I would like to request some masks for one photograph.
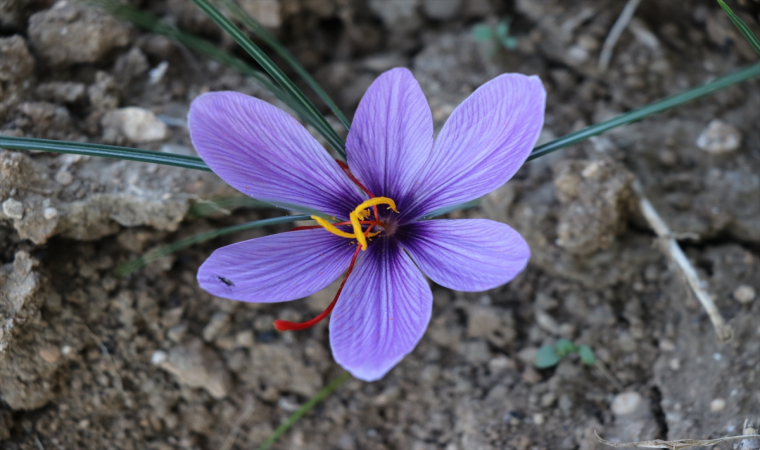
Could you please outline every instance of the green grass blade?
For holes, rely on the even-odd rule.
[[[83,155],[127,160],[167,165],[184,168],[207,171],[212,171],[200,158],[125,147],[98,144],[18,137],[0,136],[0,148],[20,150],[33,150],[60,153],[79,154]]]
[[[239,29],[207,0],[192,0],[195,4],[227,33],[248,53],[257,61],[261,66],[280,86],[286,92],[303,105],[308,112],[308,116],[303,119],[314,127],[341,156],[345,159],[345,144],[326,120],[311,102],[271,60],[268,56]]]
[[[115,274],[120,277],[125,276],[159,259],[195,244],[219,237],[227,234],[261,227],[310,219],[310,215],[294,215],[255,221],[229,227],[207,231],[182,239],[167,246],[150,251],[138,258],[121,265],[115,269]]]
[[[250,197],[239,196],[233,197],[222,197],[209,200],[198,201],[190,206],[187,216],[190,218],[198,218],[207,216],[216,212],[230,213],[226,210],[244,207],[253,208],[273,208],[271,204],[254,199]]]
[[[298,101],[281,89],[264,73],[254,69],[243,60],[234,56],[208,41],[186,32],[164,22],[152,15],[135,8],[109,0],[82,0],[86,3],[103,9],[115,16],[121,18],[149,31],[171,38],[191,50],[214,59],[227,66],[237,70],[244,75],[253,78],[260,85],[286,104],[300,117],[305,121],[309,123],[309,113]]]
[[[260,24],[244,9],[240,6],[236,0],[218,0],[222,5],[226,9],[236,18],[242,22],[245,27],[257,37],[263,41],[274,51],[287,62],[290,66],[304,81],[323,101],[330,109],[344,126],[348,131],[350,128],[350,122],[337,105],[289,51],[264,27]]]
[[[259,448],[258,450],[268,450],[275,441],[280,437],[305,414],[331,393],[350,377],[349,372],[344,372],[337,378],[331,382],[310,399],[288,418],[283,424],[279,426]]]
[[[760,62],[704,85],[672,96],[620,115],[614,118],[566,135],[547,143],[534,148],[527,161],[532,160],[577,143],[617,127],[628,124],[667,110],[712,93],[719,90],[747,80],[760,75]]]
[[[732,10],[723,0],[717,0],[720,5],[725,12],[733,23],[739,30],[748,41],[758,54],[760,54],[760,41],[752,32],[749,28]]]

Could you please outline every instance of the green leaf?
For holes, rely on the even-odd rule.
[[[205,171],[212,171],[200,158],[195,157],[138,149],[99,144],[86,143],[30,138],[11,137],[0,135],[0,148],[20,150],[32,150],[85,155],[160,164]]]
[[[479,41],[486,42],[490,41],[493,37],[492,31],[491,31],[490,27],[484,24],[481,24],[474,26],[471,33],[474,38]]]
[[[86,3],[104,9],[115,16],[131,22],[136,25],[152,32],[166,36],[194,51],[214,59],[227,66],[237,70],[244,75],[252,78],[260,85],[267,90],[293,110],[304,122],[311,123],[310,115],[300,102],[281,89],[264,73],[254,69],[243,60],[234,56],[208,41],[180,30],[173,26],[163,22],[156,17],[132,7],[109,0],[82,0]]]
[[[167,246],[152,250],[143,255],[138,258],[121,265],[115,269],[115,274],[120,277],[128,275],[136,270],[144,267],[152,262],[195,244],[219,237],[227,234],[261,227],[310,219],[310,215],[293,215],[250,222],[242,224],[219,229],[212,230],[194,235],[175,242]]]
[[[594,365],[596,361],[595,355],[593,351],[589,346],[585,345],[580,345],[578,350],[582,363],[589,365]]]
[[[725,12],[733,23],[739,30],[759,55],[760,53],[760,40],[754,35],[750,29],[731,9],[723,0],[717,0],[720,5]]]
[[[560,357],[564,357],[573,352],[578,351],[578,347],[572,342],[566,339],[560,339],[556,345],[556,352]]]
[[[279,68],[271,60],[268,56],[239,29],[207,0],[192,0],[196,5],[226,32],[277,82],[281,88],[303,106],[308,114],[304,119],[317,130],[338,153],[345,159],[345,145],[335,131],[312,103]]]
[[[500,39],[500,43],[501,43],[503,47],[509,50],[513,50],[517,47],[518,43],[516,38],[512,37],[505,37]]]
[[[534,363],[535,367],[542,369],[552,367],[558,364],[561,358],[557,353],[557,347],[550,345],[540,347],[535,356]]]
[[[534,148],[527,160],[530,161],[566,147],[583,141],[589,138],[618,127],[640,120],[644,118],[670,109],[719,90],[760,75],[760,63],[757,63],[707,84],[663,99],[608,120],[569,134]]]
[[[269,437],[259,448],[259,450],[268,450],[275,441],[280,437],[305,414],[330,394],[345,381],[351,376],[348,372],[344,372],[305,403],[295,412],[281,425]]]
[[[331,110],[348,131],[350,128],[350,122],[337,105],[289,51],[264,27],[260,24],[244,9],[238,4],[236,0],[219,0],[222,5],[235,17],[242,22],[245,27],[257,37],[263,41],[288,63],[291,67],[304,81],[323,101]]]

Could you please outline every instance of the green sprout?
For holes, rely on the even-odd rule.
[[[579,354],[582,363],[588,365],[595,365],[596,361],[596,357],[592,349],[586,345],[578,345],[566,339],[561,339],[555,344],[542,346],[537,352],[534,360],[534,364],[537,368],[542,369],[555,366],[559,363],[561,359],[573,353]]]
[[[472,30],[472,36],[477,40],[483,42],[494,42],[495,44],[490,52],[495,53],[498,45],[507,50],[514,50],[517,46],[517,39],[509,34],[512,18],[506,17],[497,23],[495,27],[489,25],[485,23],[475,25]]]

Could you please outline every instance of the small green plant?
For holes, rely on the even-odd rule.
[[[534,361],[536,367],[541,369],[555,366],[559,363],[561,359],[572,353],[578,353],[583,364],[590,365],[595,365],[596,359],[594,352],[588,345],[578,345],[566,339],[561,339],[555,344],[542,346],[537,352]]]
[[[495,44],[491,51],[495,53],[499,45],[507,50],[514,50],[517,46],[517,39],[509,34],[511,22],[511,17],[505,17],[494,26],[484,23],[475,25],[472,30],[472,36],[477,40],[483,42],[494,42]]]

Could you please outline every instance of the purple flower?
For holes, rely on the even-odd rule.
[[[369,88],[359,105],[346,144],[348,167],[341,167],[301,125],[287,113],[263,101],[234,92],[205,93],[192,103],[189,115],[190,134],[196,150],[213,171],[233,187],[254,198],[297,211],[314,213],[320,224],[234,244],[214,251],[197,273],[200,286],[215,296],[250,302],[281,302],[306,297],[326,287],[348,269],[348,274],[333,304],[317,318],[303,324],[277,321],[278,330],[308,327],[333,311],[329,331],[334,360],[362,381],[378,380],[415,347],[427,326],[432,312],[432,293],[423,273],[440,285],[460,291],[488,290],[511,280],[526,266],[531,251],[522,237],[508,225],[484,219],[442,220],[418,220],[433,211],[479,198],[507,182],[527,159],[543,126],[545,93],[539,77],[505,73],[483,85],[455,109],[434,142],[432,113],[418,84],[409,70],[399,68],[383,73]]]

